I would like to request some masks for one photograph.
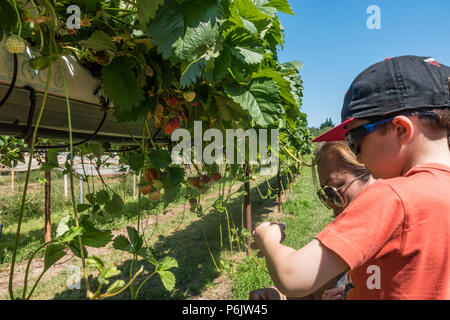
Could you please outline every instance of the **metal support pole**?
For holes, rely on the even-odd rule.
[[[64,174],[64,196],[67,201],[68,195],[68,181],[67,174]]]
[[[11,190],[14,190],[14,182],[15,178],[14,180],[15,171],[13,170],[11,170]]]
[[[134,173],[133,176],[133,198],[136,199],[137,199],[136,188],[136,173]]]
[[[80,188],[80,204],[83,204],[84,195],[83,194],[83,180],[81,175],[79,176]]]

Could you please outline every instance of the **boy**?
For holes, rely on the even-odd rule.
[[[348,299],[450,299],[450,68],[440,64],[430,57],[404,56],[387,59],[364,70],[353,82],[345,97],[341,115],[342,123],[314,140],[314,142],[346,139],[352,150],[378,180],[359,194],[345,210],[311,242],[297,251],[281,244],[284,239],[284,225],[266,222],[255,228],[252,248],[260,249],[259,256],[265,256],[269,271],[276,286],[284,295],[301,297],[309,294],[337,275],[347,270],[353,281],[354,288],[348,294]]]

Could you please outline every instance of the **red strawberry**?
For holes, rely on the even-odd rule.
[[[179,128],[180,126],[180,119],[178,118],[173,118],[169,120],[168,123],[174,130]]]
[[[151,185],[142,185],[141,187],[140,185],[140,190],[143,195],[146,195],[151,191],[152,187]]]
[[[167,135],[171,135],[171,133],[175,130],[168,122],[164,127],[164,131]]]
[[[197,199],[193,198],[191,198],[190,200],[189,198],[190,207],[191,211],[194,211],[197,207]]]
[[[152,182],[153,179],[158,179],[160,176],[158,170],[154,169],[149,169],[151,170],[147,170],[144,174],[144,179],[148,182]]]
[[[221,175],[218,173],[213,173],[211,177],[213,181],[219,181],[221,179]]]
[[[160,191],[158,190],[156,190],[150,193],[149,194],[149,198],[154,201],[160,200],[159,199],[161,195]]]
[[[192,182],[192,185],[195,187],[200,187],[200,180],[199,178],[195,178]]]
[[[204,174],[201,178],[202,183],[206,184],[210,182],[211,180],[211,178],[209,176],[205,175]]]

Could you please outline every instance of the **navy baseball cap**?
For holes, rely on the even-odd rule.
[[[437,62],[434,58],[409,55],[386,59],[367,68],[356,77],[346,94],[341,112],[341,119],[342,123],[314,139],[313,142],[344,140],[347,130],[347,125],[356,119],[363,119],[373,117],[383,117],[398,112],[422,108],[450,108],[450,68]]]

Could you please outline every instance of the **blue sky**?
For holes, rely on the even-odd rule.
[[[300,71],[304,84],[302,112],[307,113],[309,125],[318,127],[329,116],[335,124],[341,123],[340,114],[344,95],[354,78],[367,67],[386,58],[410,54],[433,57],[439,62],[450,66],[450,0],[432,0],[428,1],[404,0],[289,0],[295,16],[280,14],[280,19],[285,28],[285,47],[279,51],[279,58],[281,62],[296,60],[302,61],[305,67]],[[371,15],[365,12],[370,5],[377,5],[380,9],[381,29],[368,30],[366,22]]]

